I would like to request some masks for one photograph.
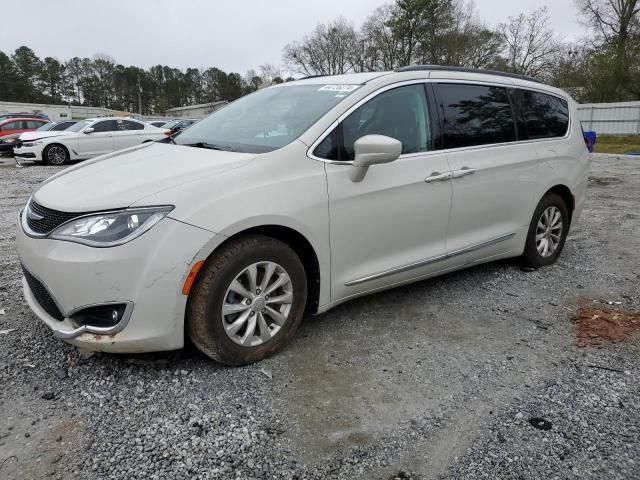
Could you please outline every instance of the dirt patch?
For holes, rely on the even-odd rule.
[[[578,346],[583,347],[591,345],[599,345],[606,342],[616,343],[625,339],[640,329],[640,313],[632,313],[589,307],[582,307],[577,310],[573,319]]]
[[[606,177],[592,176],[588,176],[588,183],[602,186],[613,185],[617,184],[622,183],[623,180],[617,177]]]

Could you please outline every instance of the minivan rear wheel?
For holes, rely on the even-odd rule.
[[[208,259],[193,288],[187,306],[186,333],[197,348],[216,361],[229,365],[242,365],[255,362],[274,354],[288,342],[298,328],[304,313],[307,296],[307,281],[303,264],[294,251],[284,243],[264,235],[248,235],[224,245]]]
[[[564,246],[569,226],[569,218],[567,206],[561,196],[553,192],[549,192],[542,198],[535,211],[529,229],[524,252],[522,260],[525,266],[537,268],[555,263]]]

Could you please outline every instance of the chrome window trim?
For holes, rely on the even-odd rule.
[[[409,264],[397,267],[349,281],[345,282],[345,286],[353,286],[373,280],[400,273],[408,271],[461,255],[472,252],[485,247],[493,245],[512,238],[516,235],[516,231],[501,236],[447,253]]]
[[[400,155],[399,159],[430,154],[444,153],[496,147],[564,140],[570,139],[573,125],[573,117],[570,106],[570,99],[557,93],[538,88],[520,85],[516,83],[503,83],[490,81],[447,78],[422,78],[391,83],[371,93],[359,101],[342,114],[311,144],[306,153],[307,157],[313,160],[336,165],[353,165],[353,160],[335,160],[325,159],[315,156],[313,152],[322,141],[347,117],[366,102],[380,94],[391,89],[407,85],[423,83],[442,83],[465,84],[488,86],[527,90],[545,94],[564,100],[569,104],[569,120],[566,134],[562,137],[555,137],[535,139],[518,140],[514,141],[461,147],[447,148]]]

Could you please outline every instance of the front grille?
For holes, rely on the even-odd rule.
[[[17,139],[15,143],[15,147],[17,148],[21,148],[23,144],[23,142],[19,139]]]
[[[36,278],[31,274],[22,266],[23,273],[26,279],[28,285],[35,299],[38,303],[49,315],[57,320],[61,321],[64,319],[64,315],[59,310],[55,302],[44,285]]]
[[[75,212],[71,213],[58,211],[41,206],[32,200],[25,211],[27,224],[32,231],[39,234],[47,234],[62,224],[84,214]],[[35,215],[43,218],[39,220],[32,218],[28,213],[30,209]]]

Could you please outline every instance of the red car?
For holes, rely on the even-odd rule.
[[[0,120],[0,138],[11,134],[32,131],[49,122],[47,120],[35,118],[9,118],[11,119]]]

